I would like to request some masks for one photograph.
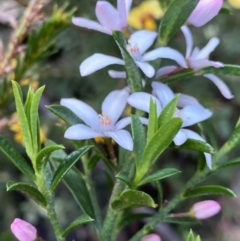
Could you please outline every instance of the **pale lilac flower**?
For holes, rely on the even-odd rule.
[[[21,219],[17,218],[15,218],[10,227],[12,232],[19,241],[34,241],[37,237],[37,231],[35,227],[29,223]]]
[[[96,111],[91,107],[85,103],[79,100],[71,98],[67,99],[61,99],[60,104],[68,108],[78,116],[85,124],[77,124],[72,126],[67,129],[64,136],[68,139],[79,140],[89,139],[97,137],[108,137],[114,139],[119,145],[128,150],[133,151],[133,141],[131,136],[129,132],[122,129],[132,122],[130,117],[123,118],[119,122],[118,120],[126,106],[127,102],[127,98],[129,95],[128,89],[126,88],[121,90],[117,90],[110,92],[104,100],[102,104],[102,114],[98,115]],[[146,124],[148,119],[142,118],[141,117],[141,121]]]
[[[180,117],[183,121],[182,127],[176,135],[173,140],[176,145],[179,146],[186,142],[188,138],[189,139],[194,139],[202,141],[205,141],[199,134],[193,131],[184,128],[195,124],[205,120],[212,116],[212,112],[205,108],[193,97],[186,95],[181,94],[178,105],[181,109],[177,108],[175,112],[175,117]],[[149,112],[150,100],[152,98],[156,104],[157,110],[158,115],[160,115],[162,109],[173,99],[175,95],[170,88],[166,85],[162,83],[158,82],[152,82],[153,93],[156,97],[152,95],[145,93],[141,92],[137,92],[128,97],[127,102],[132,106],[145,112]],[[211,169],[211,155],[208,153],[204,153],[206,160],[207,164]]]
[[[120,31],[126,28],[128,24],[127,19],[128,21],[128,15],[132,2],[132,0],[118,0],[117,3],[117,9],[110,4],[109,2],[105,1],[97,1],[96,7],[95,10],[96,16],[99,22],[80,17],[73,17],[72,21],[75,25],[86,28],[99,31],[107,34],[112,35],[112,30],[118,30]]]
[[[171,48],[167,47],[162,47],[145,53],[146,50],[150,48],[157,36],[157,32],[144,30],[137,31],[131,35],[126,48],[134,60],[136,64],[143,72],[146,76],[150,78],[154,76],[155,72],[154,68],[149,64],[145,62],[154,60],[158,58],[166,58],[176,60],[178,64],[182,66],[183,68],[187,68],[187,64],[184,57],[177,51]],[[121,65],[125,64],[123,60],[119,58],[114,57],[98,53],[97,53],[84,60],[80,66],[80,72],[81,76],[85,76],[90,74],[109,65],[116,64]]]
[[[149,234],[145,236],[140,240],[143,241],[161,241],[161,239],[159,235],[155,234]]]
[[[206,219],[215,215],[221,210],[221,207],[218,202],[211,200],[205,200],[207,201],[202,201],[194,204],[191,210],[193,213],[194,217],[201,220],[202,219]]]
[[[200,27],[204,25],[217,15],[221,9],[223,4],[223,0],[200,0],[198,4],[188,19],[188,22],[196,27]]]
[[[186,45],[187,45],[185,58],[182,54],[182,56],[188,64],[188,68],[190,68],[197,71],[198,70],[205,67],[211,66],[216,68],[220,68],[224,66],[225,65],[220,62],[214,61],[209,60],[209,56],[212,51],[216,48],[219,43],[219,39],[215,37],[211,39],[205,47],[200,50],[197,46],[193,50],[193,38],[189,28],[186,26],[182,26],[181,29],[183,33],[186,40]],[[204,74],[203,76],[207,78],[213,82],[217,87],[225,98],[229,99],[233,98],[233,96],[227,85],[223,82],[220,78],[213,74]],[[169,74],[173,72],[177,69],[177,66],[170,65],[172,66],[166,66],[161,68],[156,72],[156,76],[154,77],[158,78],[164,75]],[[182,62],[183,65],[186,62]],[[177,61],[181,61],[180,59]]]

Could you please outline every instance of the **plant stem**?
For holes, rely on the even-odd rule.
[[[96,193],[94,188],[94,184],[91,177],[91,170],[89,170],[87,166],[88,164],[88,159],[86,155],[85,154],[82,158],[83,167],[85,176],[85,179],[89,193],[93,207],[95,215],[96,231],[98,236],[102,226],[102,218],[101,213],[97,200]]]

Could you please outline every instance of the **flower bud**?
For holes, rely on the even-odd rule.
[[[161,238],[156,234],[150,234],[145,236],[140,240],[143,241],[161,241]]]
[[[35,227],[29,223],[21,219],[17,218],[12,222],[11,226],[11,230],[12,232],[19,241],[32,241],[36,240],[37,236],[37,231]]]
[[[221,210],[221,207],[218,202],[211,200],[208,200],[200,202],[194,204],[191,211],[193,212],[194,217],[196,217],[198,219],[206,219],[215,215]]]
[[[196,27],[201,27],[213,18],[218,14],[223,4],[223,0],[200,0],[198,4],[188,19],[188,22]]]

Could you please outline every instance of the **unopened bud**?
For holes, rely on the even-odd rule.
[[[221,9],[223,4],[223,0],[200,0],[198,4],[188,19],[188,22],[196,27],[200,27],[207,23],[208,22],[218,14]]]
[[[194,204],[191,210],[191,212],[194,214],[192,215],[198,219],[206,219],[215,215],[221,210],[221,207],[218,202],[211,200],[207,200],[205,201],[199,202]]]
[[[12,222],[11,226],[11,230],[12,232],[19,241],[32,241],[36,240],[37,236],[37,231],[35,227],[29,223],[21,219],[17,218]]]
[[[150,234],[145,236],[140,240],[143,241],[161,241],[161,238],[156,234]]]

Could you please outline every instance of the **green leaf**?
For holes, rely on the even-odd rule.
[[[20,87],[18,83],[14,81],[12,81],[13,91],[15,99],[16,107],[18,115],[18,117],[25,145],[27,154],[31,157],[33,153],[33,145],[31,133],[29,124],[26,116],[24,107],[23,106],[22,97],[22,93],[20,89]]]
[[[123,34],[119,31],[113,31],[113,37],[117,44],[120,50],[124,61],[127,74],[127,79],[132,92],[137,92],[142,90],[142,78],[138,68],[135,62],[129,53],[126,49],[127,42]]]
[[[179,95],[176,96],[165,106],[160,115],[158,118],[158,126],[159,128],[165,123],[172,119],[174,116],[174,114],[176,111],[177,104],[179,99]]]
[[[134,152],[136,157],[135,160],[137,168],[141,164],[143,152],[146,145],[146,136],[144,128],[142,124],[137,116],[132,115],[131,118],[132,123],[131,124],[132,133],[134,145]]]
[[[217,154],[218,156],[219,157],[220,157],[224,155],[230,151],[238,145],[240,144],[240,117],[233,132],[228,140],[222,147]]]
[[[220,12],[219,13],[219,14],[223,14],[232,15],[231,10],[227,8],[221,8]]]
[[[151,173],[144,177],[140,183],[137,185],[141,186],[139,185],[144,185],[144,184],[156,181],[172,176],[176,174],[180,173],[182,172],[178,170],[173,168],[165,168],[167,169],[163,169],[155,171]]]
[[[187,139],[187,141],[183,144],[180,146],[175,146],[173,143],[170,147],[178,148],[181,149],[194,150],[202,152],[206,152],[212,154],[214,154],[214,150],[212,146],[206,142],[201,141],[199,140],[191,139]]]
[[[47,203],[45,197],[39,192],[37,188],[33,186],[26,183],[21,182],[17,183],[12,181],[8,181],[6,185],[7,191],[9,191],[16,190],[26,194],[37,203],[43,207],[46,207],[47,205]]]
[[[13,164],[25,175],[29,178],[33,180],[35,180],[35,175],[33,170],[29,165],[27,162],[17,150],[11,146],[9,142],[0,135],[0,149],[7,158],[12,161]]]
[[[31,103],[30,114],[30,124],[31,132],[33,140],[33,144],[34,152],[37,152],[40,148],[40,146],[38,144],[40,143],[39,138],[39,134],[38,136],[39,130],[39,126],[38,124],[39,120],[38,109],[41,97],[44,90],[45,86],[42,86],[42,87],[38,89],[34,95]]]
[[[182,25],[184,25],[190,15],[197,5],[199,1],[200,0],[175,0],[169,7],[166,12],[162,19],[159,31],[160,43],[161,41],[162,45],[166,45],[173,35],[178,32]]]
[[[200,152],[199,151],[198,163],[198,167],[197,168],[198,172],[201,172],[205,169],[206,165],[206,159],[204,154]]]
[[[30,119],[31,105],[34,95],[34,91],[32,87],[30,85],[28,91],[27,96],[24,107],[25,108],[25,112],[28,120],[28,123],[30,123]]]
[[[119,179],[124,182],[130,187],[131,186],[130,182],[131,184],[131,180],[129,178],[128,173],[124,172],[119,172],[121,173],[118,173],[115,177]]]
[[[61,119],[63,120],[70,125],[73,125],[78,124],[83,122],[71,111],[71,110],[64,106],[58,105],[50,105],[45,107],[50,110],[50,111]]]
[[[62,235],[62,237],[66,237],[68,234],[70,232],[75,228],[81,225],[94,221],[94,219],[93,219],[89,216],[86,214],[84,214],[74,220],[63,232]]]
[[[237,159],[232,160],[220,165],[215,166],[214,169],[217,170],[233,166],[239,165],[240,163],[240,158],[235,158]]]
[[[51,192],[54,192],[55,189],[64,176],[81,157],[82,156],[87,152],[88,152],[91,147],[92,149],[92,146],[85,146],[73,152],[65,158],[63,162],[60,164],[53,177],[53,178],[50,189]]]
[[[149,169],[154,163],[161,154],[170,144],[177,133],[181,127],[182,123],[182,119],[178,118],[173,118],[173,119],[166,123],[162,125],[155,134],[151,140],[150,140],[145,149],[142,157],[141,166],[138,166],[136,172],[136,176],[134,181],[135,185],[139,183],[142,179],[145,174],[149,171]]]
[[[186,192],[184,195],[185,198],[189,198],[206,195],[223,195],[232,197],[236,197],[236,194],[231,190],[227,188],[221,186],[213,185],[209,185],[207,186],[203,186],[194,188]]]
[[[149,120],[148,124],[147,139],[147,143],[151,140],[155,133],[158,128],[157,117],[157,106],[155,102],[154,102],[152,98],[150,100]]]
[[[44,169],[46,162],[47,164],[47,158],[45,161],[44,158],[45,158],[51,154],[52,152],[58,150],[66,148],[62,145],[50,145],[45,147],[40,151],[38,153],[36,159],[36,168],[38,171],[42,170],[43,167]]]
[[[188,241],[195,241],[195,237],[191,229],[188,235],[187,240]]]
[[[123,192],[119,198],[112,203],[112,208],[115,210],[121,210],[126,208],[135,207],[139,207],[146,206],[154,208],[156,207],[156,203],[155,205],[154,201],[151,196],[143,192],[135,190],[128,190],[124,192]]]

